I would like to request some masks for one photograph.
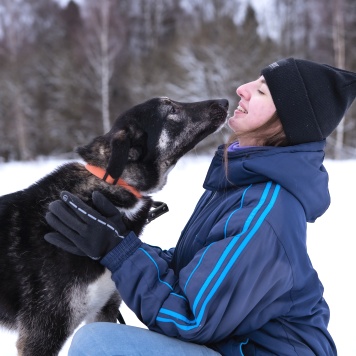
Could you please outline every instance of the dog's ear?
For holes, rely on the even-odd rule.
[[[131,138],[127,129],[121,129],[115,133],[112,138],[110,143],[111,147],[111,153],[106,171],[115,179],[120,177],[126,165],[129,158],[129,154],[131,145]]]
[[[109,142],[105,136],[98,136],[93,139],[89,144],[78,147],[75,150],[84,160],[86,162],[96,166],[103,167],[103,164],[108,160],[104,157],[108,157],[110,153],[110,146]]]

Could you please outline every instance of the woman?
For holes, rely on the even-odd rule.
[[[60,239],[67,238],[87,255],[104,255],[100,262],[112,272],[112,277],[124,301],[147,326],[149,330],[107,323],[89,324],[80,329],[74,337],[69,355],[268,355],[336,355],[336,347],[327,330],[329,309],[323,297],[323,288],[309,259],[306,248],[306,223],[315,221],[329,207],[328,176],[323,166],[325,139],[335,129],[356,96],[356,74],[313,62],[289,58],[274,63],[263,69],[259,78],[238,88],[239,104],[228,124],[235,134],[229,144],[218,149],[209,168],[204,185],[205,190],[182,234],[175,249],[164,251],[141,242],[133,232],[125,233],[119,213],[110,222],[126,237],[113,244],[109,243],[112,233],[95,234],[89,229],[70,233],[66,224],[67,205],[72,200],[83,209],[102,219],[111,203],[98,193],[95,198],[97,211],[92,210],[72,194],[67,202],[57,201],[51,204],[48,222],[59,232],[46,235],[47,240],[60,247]],[[79,219],[73,211],[69,209],[74,218]]]

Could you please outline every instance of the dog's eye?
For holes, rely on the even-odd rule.
[[[170,113],[173,114],[177,113],[177,111],[175,107],[173,106],[171,106]]]

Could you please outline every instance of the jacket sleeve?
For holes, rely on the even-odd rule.
[[[102,263],[112,272],[112,277],[124,301],[148,328],[166,335],[204,344],[220,341],[233,333],[242,335],[259,328],[269,320],[287,312],[285,303],[279,303],[280,299],[288,295],[292,285],[291,269],[283,249],[268,222],[264,223],[256,232],[248,230],[235,236],[228,236],[201,249],[186,267],[181,270],[179,276],[175,275],[160,250],[143,243],[132,233],[103,259]]]

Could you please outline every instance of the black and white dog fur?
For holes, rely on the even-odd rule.
[[[166,98],[155,98],[131,108],[118,118],[109,132],[96,138],[86,146],[79,147],[77,151],[85,162],[105,170],[113,179],[122,178],[143,196],[138,198],[129,190],[122,186],[109,184],[91,173],[79,162],[65,164],[26,189],[0,197],[0,325],[19,332],[17,344],[18,354],[22,356],[44,356],[57,355],[66,340],[81,322],[107,321],[115,322],[121,300],[110,277],[110,273],[99,263],[88,258],[70,254],[46,242],[43,237],[50,229],[44,218],[50,202],[58,199],[61,191],[66,190],[76,195],[90,205],[93,190],[99,191],[112,201],[124,215],[125,223],[138,235],[142,232],[152,201],[149,195],[163,187],[166,182],[167,174],[180,158],[204,138],[218,129],[224,124],[227,115],[228,101],[223,99],[189,103],[179,103]]]

